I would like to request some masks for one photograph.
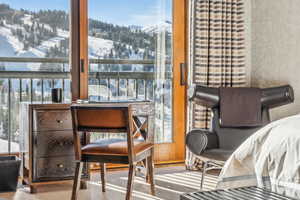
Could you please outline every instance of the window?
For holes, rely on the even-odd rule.
[[[68,61],[69,51],[69,0],[63,0],[44,1],[34,0],[0,0],[0,153],[15,152],[19,152],[19,137],[22,130],[19,130],[19,114],[20,110],[19,103],[25,101],[36,101],[45,102],[51,100],[51,88],[62,88],[64,92],[64,101],[70,101],[70,73]]]
[[[88,33],[89,77],[88,95],[90,100],[95,101],[111,101],[131,99],[146,100],[151,100],[155,102],[157,110],[156,119],[156,143],[172,142],[172,52],[172,0],[157,0],[153,1],[145,0],[117,0],[101,2],[97,0],[89,0],[89,29]]]

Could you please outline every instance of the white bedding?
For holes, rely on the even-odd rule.
[[[256,185],[260,187],[265,187],[270,188],[275,192],[299,199],[300,199],[300,115],[297,115],[279,120],[271,123],[258,131],[244,142],[233,154],[226,163],[219,177],[218,188],[222,189],[246,186],[252,186]]]

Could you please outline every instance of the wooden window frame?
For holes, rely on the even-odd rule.
[[[88,0],[71,0],[70,28],[71,31],[70,36],[70,55],[71,77],[71,93],[73,102],[79,99],[88,99],[88,65],[89,67],[88,58],[88,43],[87,39],[88,33]],[[87,28],[80,28],[85,27]]]
[[[172,124],[173,136],[174,143],[158,144],[155,145],[155,159],[156,163],[181,163],[185,162],[185,134],[187,129],[186,119],[187,121],[187,84],[181,85],[183,76],[186,80],[187,75],[186,62],[187,64],[188,53],[187,48],[188,50],[188,36],[188,0],[173,0],[173,100],[173,120]],[[185,71],[182,77],[181,73],[181,64],[185,64]],[[185,79],[183,82],[187,82]]]

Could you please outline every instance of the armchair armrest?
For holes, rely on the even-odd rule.
[[[191,85],[188,91],[189,100],[192,101],[193,101],[198,104],[209,108],[213,108],[219,105],[219,88],[212,88],[199,85]]]
[[[284,105],[294,102],[294,95],[293,88],[289,85],[284,85],[286,86],[281,86],[277,87],[269,88],[262,89],[262,100],[261,98],[262,105],[263,107],[272,108],[278,107]]]
[[[201,129],[194,129],[187,134],[186,139],[186,144],[190,151],[195,154],[198,155],[200,155],[205,149],[209,149],[218,148],[218,137],[216,133]]]

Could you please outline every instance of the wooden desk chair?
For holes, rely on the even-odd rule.
[[[147,136],[148,116],[141,116],[146,119],[143,123],[138,116],[133,115],[131,105],[113,104],[96,104],[92,105],[76,104],[71,106],[73,125],[74,142],[75,150],[76,166],[72,196],[72,200],[76,199],[79,188],[82,168],[84,162],[96,162],[100,163],[101,169],[102,192],[105,192],[105,163],[129,164],[129,170],[127,187],[126,200],[131,199],[134,176],[137,162],[146,161],[148,179],[151,185],[151,194],[154,195],[155,191],[154,185],[153,168],[153,141],[149,141]],[[80,136],[79,132],[91,132],[118,133],[123,132],[127,133],[127,139],[112,139],[102,140],[96,143],[90,143],[81,147]],[[138,139],[138,136],[143,136],[143,139]]]

